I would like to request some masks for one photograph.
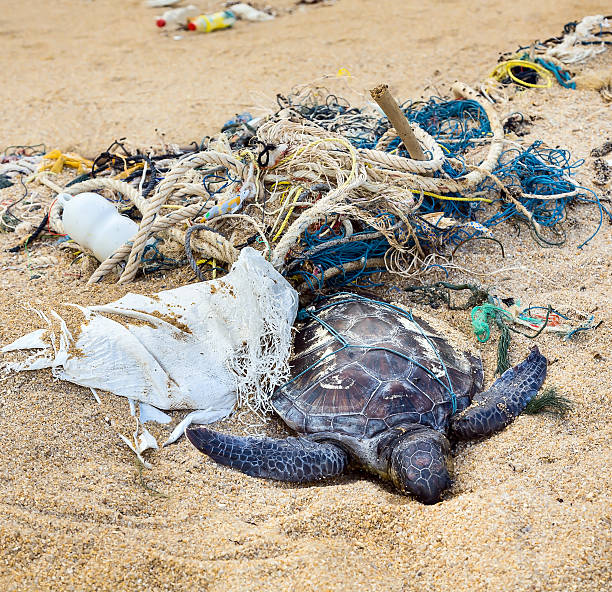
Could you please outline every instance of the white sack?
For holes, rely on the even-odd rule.
[[[4,347],[2,351],[11,351],[17,346],[33,348],[47,344],[47,349],[32,355],[25,361],[7,364],[8,369],[18,371],[50,367],[56,377],[81,385],[103,390],[166,410],[177,409],[200,410],[196,417],[202,423],[215,421],[230,414],[236,403],[262,411],[267,410],[273,389],[287,379],[292,327],[297,312],[298,296],[285,279],[253,248],[245,248],[227,276],[218,280],[198,283],[160,292],[150,297],[129,293],[121,299],[103,306],[79,307],[85,319],[79,330],[69,331],[62,319],[52,310],[50,316],[60,320],[60,328],[53,331],[50,317],[38,312],[48,326]]]

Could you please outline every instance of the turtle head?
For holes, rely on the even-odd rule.
[[[425,504],[432,504],[438,502],[442,493],[451,485],[451,481],[447,466],[450,461],[450,445],[445,436],[430,428],[419,426],[419,428],[406,432],[397,442],[390,454],[389,469],[389,476],[396,487],[404,493],[412,495]]]

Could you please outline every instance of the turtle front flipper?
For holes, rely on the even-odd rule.
[[[193,427],[186,430],[186,436],[194,446],[220,464],[232,467],[252,476],[291,482],[308,482],[338,475],[344,472],[348,464],[348,456],[341,448],[329,443],[318,443],[302,438],[273,439],[269,438],[241,437],[223,434],[201,427]]]
[[[547,360],[539,351],[535,345],[530,354],[523,362],[508,370],[498,378],[488,390],[476,395],[471,406],[451,419],[451,432],[458,438],[464,440],[487,436],[502,429],[524,410],[527,404],[537,394],[546,376]]]

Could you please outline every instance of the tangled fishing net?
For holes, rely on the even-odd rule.
[[[477,93],[459,82],[452,87],[454,99],[436,97],[400,105],[426,158],[412,159],[384,113],[373,103],[357,106],[321,87],[303,86],[286,96],[277,95],[277,109],[255,118],[246,112],[225,123],[220,134],[188,148],[166,144],[147,151],[133,150],[120,140],[91,161],[76,155],[30,148],[18,156],[10,153],[0,166],[0,184],[22,183],[26,194],[17,202],[4,206],[0,223],[23,238],[15,248],[27,247],[40,233],[66,234],[62,219],[63,200],[55,200],[42,222],[29,224],[36,210],[49,205],[35,202],[24,182],[38,180],[56,193],[102,192],[123,213],[138,221],[138,232],[91,273],[88,281],[93,284],[114,273],[121,283],[132,281],[141,269],[145,274],[189,263],[200,281],[227,271],[246,245],[256,248],[301,291],[356,284],[362,286],[375,285],[382,270],[410,278],[450,265],[453,250],[473,237],[494,239],[493,230],[498,224],[511,220],[526,223],[540,245],[559,245],[565,240],[563,228],[569,204],[580,201],[596,204],[601,217],[596,231],[579,246],[587,244],[610,214],[594,192],[578,185],[573,176],[582,161],[574,162],[566,149],[548,147],[538,140],[527,147],[509,138],[504,132],[521,128],[523,116],[515,112],[501,121],[494,104],[504,101],[500,88],[547,88],[555,79],[566,88],[575,88],[580,76],[572,77],[564,64],[578,62],[603,51],[610,43],[609,19],[595,15],[565,26],[563,34],[505,56]],[[71,167],[79,176],[59,186],[48,175]],[[87,245],[77,245],[67,236],[62,246],[87,254]]]
[[[113,271],[122,283],[132,281],[140,268],[147,272],[190,263],[201,280],[235,262],[242,247],[255,246],[286,278],[294,280],[299,290],[317,290],[326,285],[337,287],[351,283],[373,285],[375,274],[385,270],[411,278],[445,261],[444,250],[477,236],[490,235],[492,227],[513,217],[527,222],[540,242],[560,243],[559,223],[565,218],[566,204],[587,194],[571,177],[576,166],[567,152],[535,144],[526,148],[505,139],[503,126],[492,104],[464,85],[454,85],[455,100],[438,99],[401,105],[425,154],[425,161],[411,158],[385,116],[372,104],[358,108],[318,87],[303,87],[287,97],[278,96],[279,110],[260,118],[243,117],[227,123],[223,132],[194,149],[167,147],[165,153],[132,154],[120,143],[91,162],[52,153],[38,156],[38,180],[57,191],[75,195],[89,191],[103,192],[122,211],[140,220],[137,234],[97,267],[88,282],[95,283]],[[89,165],[92,169],[60,188],[44,172],[56,165],[60,157],[75,168]],[[54,202],[42,227],[64,236],[61,200]],[[185,255],[168,247],[172,244],[185,246]]]

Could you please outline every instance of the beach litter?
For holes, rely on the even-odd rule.
[[[187,29],[191,31],[195,31],[204,33],[208,33],[216,30],[229,28],[233,26],[237,20],[235,14],[230,10],[226,10],[210,14],[202,14],[188,20]]]
[[[102,262],[89,280],[92,284],[117,271],[121,283],[132,281],[141,269],[147,273],[186,263],[214,271],[232,264],[243,245],[254,246],[301,291],[351,284],[372,285],[383,269],[412,279],[434,269],[445,270],[454,264],[445,252],[468,240],[492,234],[494,227],[511,218],[525,222],[541,245],[563,242],[561,222],[567,217],[567,204],[583,200],[600,208],[601,217],[610,215],[595,195],[572,179],[577,165],[567,150],[546,147],[538,141],[526,147],[506,137],[499,117],[491,104],[465,85],[456,84],[454,99],[438,99],[401,105],[401,113],[423,154],[413,159],[396,131],[372,104],[357,109],[322,88],[305,87],[286,97],[279,95],[277,112],[254,118],[246,112],[229,121],[220,134],[194,149],[167,148],[161,153],[132,153],[118,146],[94,158],[92,169],[59,188],[42,169],[35,179],[63,194],[102,193],[122,212],[140,218],[136,234]],[[50,204],[48,229],[63,236],[63,199]],[[185,233],[191,223],[209,226],[190,235],[191,243],[186,245]],[[169,247],[173,244],[198,254],[194,261]]]
[[[188,6],[171,9],[166,11],[160,16],[156,18],[156,25],[160,28],[164,28],[164,27],[176,29],[185,28],[189,20],[199,15],[200,13],[200,9],[194,5],[188,5]]]
[[[158,28],[176,30],[183,29],[206,33],[232,27],[238,19],[253,22],[262,22],[272,20],[276,17],[268,12],[256,9],[248,3],[228,2],[225,10],[209,14],[202,14],[200,8],[192,4],[167,10],[161,15],[156,17],[155,21]]]
[[[272,14],[259,10],[246,3],[227,3],[228,8],[235,14],[237,18],[254,22],[262,22],[272,20],[275,18]]]
[[[145,0],[146,6],[153,8],[171,6],[179,3],[183,0]]]
[[[521,306],[520,301],[510,297],[502,298],[494,294],[490,294],[486,303],[472,307],[471,316],[473,332],[480,343],[486,343],[490,337],[490,323],[495,322],[499,331],[499,336],[497,348],[497,363],[496,374],[500,375],[510,368],[509,353],[512,334],[518,334],[533,340],[537,338],[543,333],[553,333],[561,336],[564,340],[568,340],[583,332],[595,330],[601,325],[603,321],[596,322],[595,315],[575,310],[567,314],[562,313],[551,306]]]
[[[69,328],[65,320],[55,311],[32,310],[43,322],[43,327],[2,348],[2,353],[35,349],[26,359],[5,364],[5,370],[14,372],[51,368],[54,377],[98,390],[106,391],[163,410],[194,410],[175,429],[168,439],[168,443],[177,439],[191,421],[207,423],[226,417],[236,406],[262,414],[269,409],[268,400],[274,388],[286,381],[291,341],[291,330],[297,311],[297,294],[290,286],[257,251],[245,247],[231,270],[223,279],[192,284],[146,296],[129,294],[114,302],[102,306],[76,307],[82,314],[82,324]]]
[[[561,36],[550,38],[542,42],[537,41],[528,46],[520,47],[517,51],[504,54],[485,82],[479,89],[492,103],[503,99],[503,88],[513,84],[520,89],[535,88],[551,88],[555,82],[565,88],[575,89],[598,90],[605,102],[612,101],[612,75],[609,71],[593,72],[577,72],[575,66],[590,59],[607,50],[612,43],[611,17],[601,15],[585,16],[580,22],[571,22],[566,24]]]

